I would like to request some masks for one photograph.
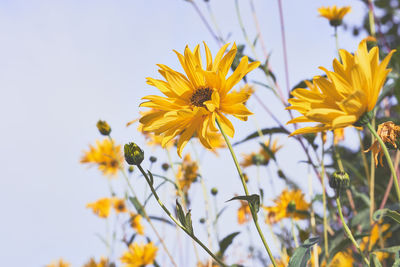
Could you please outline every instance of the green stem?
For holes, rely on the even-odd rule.
[[[215,255],[193,234],[188,231],[171,213],[165,206],[160,199],[151,182],[150,183],[150,179],[147,174],[141,166],[142,165],[137,165],[137,166],[145,178],[155,198],[160,206],[164,211],[176,225],[180,228],[187,234],[197,243],[212,257],[215,261],[223,267],[227,267],[227,265],[223,262]]]
[[[295,231],[294,224],[294,220],[295,219],[291,218],[291,228],[292,234],[294,241],[295,247],[296,249],[299,245],[297,237]]]
[[[390,155],[386,146],[380,137],[370,123],[367,123],[366,126],[375,137],[378,141],[384,153],[386,158],[393,177],[395,184],[396,192],[399,202],[400,200],[400,190],[398,181],[397,174],[393,165]]]
[[[368,14],[369,16],[369,20],[370,32],[373,37],[377,36],[376,35],[375,25],[375,21],[373,11],[373,4],[372,0],[368,0],[368,6],[369,10]]]
[[[344,219],[342,212],[340,200],[340,196],[341,195],[337,194],[336,199],[337,206],[339,215],[345,231],[347,235],[353,244],[357,249],[360,255],[362,256],[363,260],[367,265],[368,266],[370,266],[370,263],[368,259],[366,258],[361,250],[361,249],[351,232]]]
[[[337,26],[334,27],[334,32],[335,40],[336,48],[339,58],[340,59],[339,49],[340,51],[338,37]]]
[[[321,178],[323,194],[322,196],[323,198],[323,222],[324,242],[324,246],[325,256],[327,260],[329,257],[328,235],[328,231],[327,214],[327,210],[326,191],[325,175],[324,156],[325,153],[324,146],[322,143],[322,149],[321,168]]]
[[[228,138],[218,121],[217,119],[216,122],[220,130],[220,131],[224,138],[232,157],[237,170],[241,180],[246,196],[249,196],[249,192],[246,184],[245,179],[243,174],[236,156],[234,152],[231,144]],[[254,223],[264,246],[272,263],[274,267],[277,267],[277,265],[270,249],[262,232],[257,219],[257,213],[252,205],[249,202],[249,205]]]

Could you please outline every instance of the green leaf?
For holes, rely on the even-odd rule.
[[[270,128],[266,128],[260,130],[263,135],[281,133],[286,134],[290,134],[286,129],[279,127],[274,127]],[[249,135],[245,138],[244,139],[233,144],[233,146],[240,144],[247,141],[255,138],[260,137],[259,132],[260,131],[255,131],[255,132]]]
[[[400,223],[400,213],[396,212],[396,211],[385,208],[386,209],[381,209],[376,211],[373,216],[373,219],[376,221],[378,221],[384,217],[389,217],[396,221],[399,225]]]
[[[261,145],[263,149],[270,157],[271,158],[274,160],[276,160],[275,155],[269,147],[264,144],[265,143],[260,142],[259,144]]]
[[[396,259],[393,265],[391,266],[394,267],[400,267],[400,259]]]
[[[306,267],[308,262],[310,258],[311,250],[312,246],[318,243],[319,239],[319,237],[313,237],[308,239],[295,250],[289,261],[289,263],[288,267]]]
[[[172,223],[172,222],[167,219],[161,217],[155,216],[151,216],[151,215],[148,217],[152,220],[156,220],[170,225],[171,226],[176,227],[176,225]]]
[[[382,252],[393,253],[398,253],[400,250],[400,246],[392,246],[394,247],[390,247],[379,249],[373,250],[376,251]]]
[[[191,210],[189,210],[186,215],[185,217],[186,225],[185,225],[187,230],[193,235],[194,231],[193,233],[193,229],[191,217]]]
[[[182,208],[182,207],[178,201],[177,199],[176,201],[176,205],[177,215],[179,220],[182,225],[189,233],[189,234],[193,235],[193,229],[191,217],[191,211],[189,210],[185,216],[185,214]]]
[[[138,214],[139,214],[144,217],[145,216],[144,213],[142,206],[137,198],[138,197],[129,197],[130,202],[132,203],[136,210]]]
[[[370,259],[371,267],[382,267],[382,266],[376,254],[372,253],[370,255]]]
[[[232,244],[233,240],[240,232],[234,232],[223,238],[219,243],[220,250],[219,251],[217,254],[219,257],[223,257],[224,254],[227,248]]]
[[[253,206],[253,207],[257,214],[258,213],[260,206],[260,196],[256,194],[251,194],[253,195],[245,196],[238,196],[234,197],[231,199],[226,202],[228,202],[234,200],[244,200],[248,202],[249,204]]]
[[[151,185],[153,185],[154,181],[154,179],[152,174],[148,169],[148,177],[149,175]]]

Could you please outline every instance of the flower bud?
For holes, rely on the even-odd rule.
[[[204,224],[205,223],[205,219],[204,218],[200,218],[199,222],[202,224]]]
[[[134,171],[134,167],[133,166],[129,166],[128,171],[130,173],[132,173]]]
[[[214,196],[218,194],[218,189],[215,187],[214,186],[211,190],[211,194]]]
[[[129,143],[124,145],[124,154],[126,162],[131,165],[140,165],[141,163],[144,159],[144,153],[142,149],[136,144],[132,142]]]
[[[99,120],[96,125],[99,131],[102,135],[108,136],[110,133],[111,132],[111,128],[106,121]]]
[[[155,163],[157,160],[157,158],[153,156],[149,156],[151,157],[149,159],[151,163]]]
[[[350,183],[349,175],[345,172],[339,171],[335,171],[330,178],[329,183],[330,187],[334,189],[338,195],[341,191],[348,188]]]
[[[164,171],[167,171],[169,168],[169,164],[167,163],[163,163],[162,166],[161,166]]]

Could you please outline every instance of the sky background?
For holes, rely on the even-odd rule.
[[[107,181],[95,167],[89,169],[78,162],[84,151],[100,137],[95,126],[98,119],[106,120],[112,127],[112,133],[117,142],[123,144],[133,140],[142,145],[147,155],[154,154],[159,158],[159,163],[165,162],[166,157],[163,151],[145,147],[143,137],[136,131],[136,126],[126,127],[127,122],[138,117],[138,106],[143,96],[158,92],[144,82],[146,77],[158,77],[156,63],[162,63],[181,71],[173,49],[182,52],[187,44],[192,48],[205,40],[215,56],[218,46],[191,5],[183,0],[109,1],[70,1],[39,0],[35,1],[3,0],[0,4],[0,115],[1,119],[0,164],[2,171],[0,182],[0,206],[2,213],[0,224],[0,247],[2,266],[43,266],[53,260],[62,257],[76,266],[80,266],[91,256],[107,255],[107,249],[95,234],[104,233],[105,223],[84,206],[109,194]],[[318,17],[317,8],[323,5],[351,5],[353,10],[345,19],[345,23],[358,25],[366,10],[361,1],[306,1],[288,0],[283,3],[291,87],[306,78],[322,73],[317,66],[325,66],[329,69],[336,54],[333,30],[325,19]],[[219,156],[201,153],[203,175],[209,188],[216,186],[220,189],[218,207],[229,206],[225,215],[221,237],[239,229],[246,233],[246,228],[237,226],[235,213],[239,203],[224,203],[242,189],[228,151],[221,151]],[[281,87],[285,88],[284,67],[277,1],[254,0],[264,40],[271,57],[271,65]],[[285,146],[276,156],[289,176],[300,183],[307,193],[307,168],[298,161],[306,159],[297,144],[285,136],[279,136],[279,143]],[[209,1],[222,32],[230,42],[244,43],[235,11],[234,1],[222,0]],[[263,128],[275,126],[273,121],[253,99],[248,104],[256,115],[245,124],[232,118],[236,129],[235,141],[239,140],[255,130],[256,123]],[[289,119],[282,107],[265,88],[257,87],[257,93],[270,108],[285,122]],[[256,35],[248,1],[242,0],[240,3],[243,21],[253,41]],[[355,38],[340,28],[339,42],[342,48],[354,51],[364,35]],[[194,199],[193,221],[203,217],[201,189],[198,185],[192,192]],[[180,266],[194,266],[194,258],[191,251],[187,257],[177,256]],[[285,186],[277,180],[275,186],[266,196],[267,204]],[[272,165],[269,171],[262,170],[266,185],[271,183],[267,179],[276,179],[276,167]],[[165,233],[167,242],[179,256],[175,238],[177,232]],[[236,147],[238,154],[257,148],[257,141]],[[261,72],[256,70],[250,79],[266,82]],[[196,1],[208,19],[207,9],[203,1]],[[244,233],[234,245],[246,244],[247,238]],[[159,207],[151,203],[151,213],[161,215]],[[121,177],[112,183],[117,188],[123,188],[123,181]],[[169,266],[163,255],[156,259],[164,266]],[[173,201],[174,193],[167,190],[163,195]],[[143,182],[135,179],[135,188],[144,188]],[[204,231],[196,224],[199,235],[205,240]],[[180,233],[179,238],[185,244],[192,244]],[[122,251],[118,248],[114,257],[119,257]],[[234,255],[227,263],[235,263]],[[262,52],[258,46],[257,53],[261,58]],[[246,53],[253,57],[250,50],[246,48]],[[191,152],[190,145],[183,152]],[[201,258],[206,259],[205,254],[200,251]]]

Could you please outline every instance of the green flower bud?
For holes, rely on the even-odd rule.
[[[142,149],[136,144],[132,142],[124,145],[124,154],[126,162],[131,165],[140,165],[141,163],[144,159],[144,153]]]
[[[133,166],[129,166],[128,171],[130,173],[132,173],[134,171],[134,167]]]
[[[151,157],[149,159],[151,163],[153,163],[157,161],[157,158],[153,156],[149,156]]]
[[[263,155],[260,154],[256,154],[252,156],[252,163],[255,165],[264,165],[265,163],[265,159]]]
[[[218,189],[215,187],[214,186],[211,190],[211,194],[214,196],[218,194]]]
[[[205,223],[205,219],[204,218],[200,218],[199,222],[202,224],[204,224]]]
[[[108,136],[110,133],[111,132],[111,128],[106,121],[99,120],[96,125],[99,131],[102,135]]]
[[[164,171],[167,171],[169,168],[169,164],[167,163],[163,163],[162,166],[161,166]]]
[[[338,194],[343,190],[347,189],[349,186],[350,182],[349,175],[345,172],[338,171],[334,172],[330,178],[329,183],[330,187],[333,188],[336,192]]]

